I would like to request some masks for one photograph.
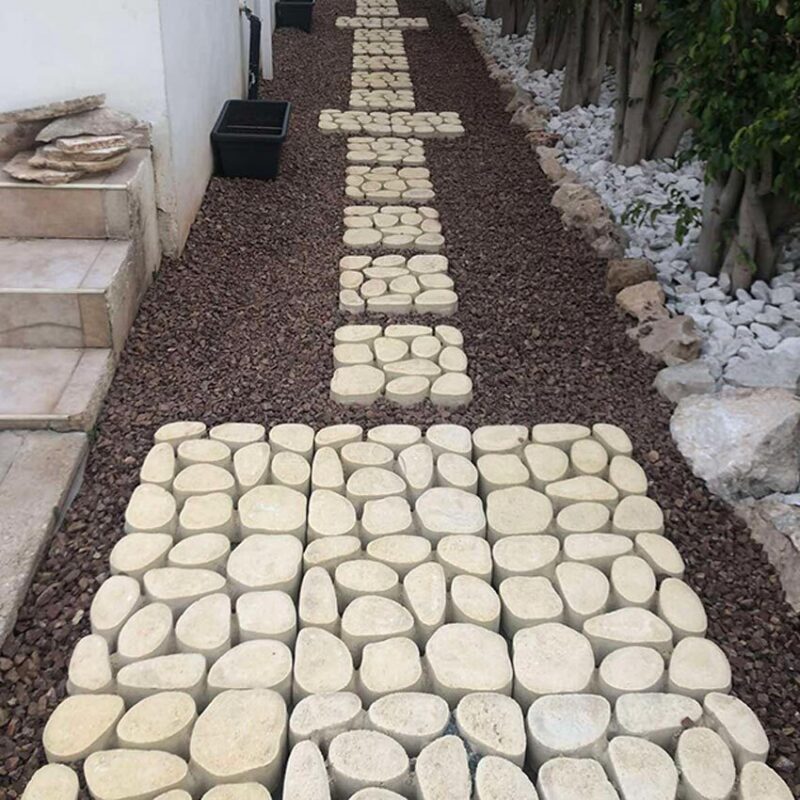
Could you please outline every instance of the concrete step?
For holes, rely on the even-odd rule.
[[[10,431],[0,433],[0,646],[12,629],[33,575],[51,537],[60,524],[65,512],[78,490],[82,477],[88,449],[88,437],[82,433],[56,433],[44,431]]]
[[[0,169],[0,238],[122,239],[137,242],[148,272],[155,271],[160,255],[157,224],[153,169],[149,150],[139,149],[131,152],[119,169],[106,175],[88,176],[72,183],[50,186],[15,180]]]
[[[0,429],[50,429],[60,431],[87,431],[93,427],[112,378],[115,364],[113,350],[106,348],[79,349],[75,348],[0,348]]]
[[[116,353],[121,350],[148,281],[141,259],[136,258],[136,247],[129,241],[78,239],[0,239],[0,347],[112,348]]]

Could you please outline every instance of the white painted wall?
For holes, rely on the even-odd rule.
[[[0,110],[8,110],[104,91],[109,105],[151,123],[162,243],[165,253],[174,254],[181,250],[213,169],[209,133],[225,99],[242,96],[247,56],[244,18],[239,15],[239,0],[81,0],[79,5],[61,0],[0,0],[0,73],[6,77],[0,84]]]

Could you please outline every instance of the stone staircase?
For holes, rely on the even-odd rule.
[[[116,357],[123,346],[143,294],[160,262],[152,161],[149,149],[133,150],[119,170],[104,176],[89,176],[74,183],[52,186],[19,182],[0,172],[0,429],[48,429],[60,431],[85,431],[92,428],[113,374]]]

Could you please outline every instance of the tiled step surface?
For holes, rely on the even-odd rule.
[[[44,549],[79,486],[88,449],[87,436],[81,433],[62,434],[44,431],[0,432],[0,644],[11,630],[33,574]]]
[[[119,353],[135,316],[139,301],[148,282],[141,259],[137,258],[134,245],[127,240],[55,239],[0,239],[0,347],[112,348]]]
[[[75,348],[0,348],[0,429],[38,429],[47,428],[59,431],[89,430],[94,425],[100,406],[113,376],[114,360],[112,350],[104,348],[81,349]]]
[[[156,267],[159,253],[153,171],[149,150],[134,150],[119,169],[107,175],[86,177],[73,183],[51,186],[17,181],[0,170],[0,238],[41,238],[120,239],[141,240],[145,263],[151,272]]]

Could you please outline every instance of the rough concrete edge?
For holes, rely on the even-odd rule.
[[[70,432],[70,437],[82,437],[81,445],[69,476],[58,499],[58,505],[54,507],[51,523],[43,534],[31,557],[26,564],[22,565],[24,572],[23,580],[17,584],[6,614],[0,615],[0,648],[4,644],[7,637],[13,630],[17,620],[19,611],[31,586],[33,580],[48,546],[56,532],[63,523],[66,513],[79,491],[82,484],[89,453],[89,439],[86,433]],[[22,433],[46,434],[46,431],[23,431]],[[49,434],[54,436],[60,434]]]

